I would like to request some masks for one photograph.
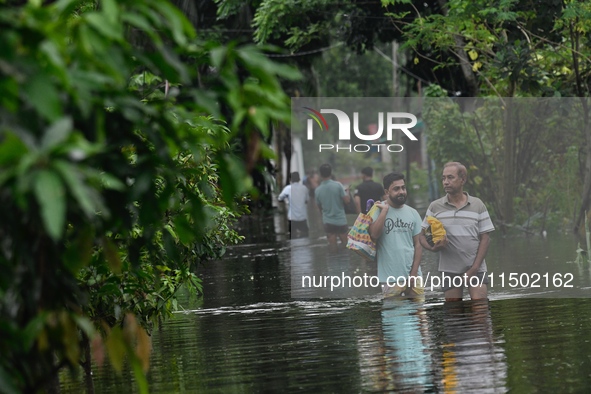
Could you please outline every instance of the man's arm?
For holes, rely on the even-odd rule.
[[[428,208],[424,218],[423,219],[421,227],[422,227],[421,233],[419,235],[419,240],[422,247],[432,252],[436,252],[444,248],[437,242],[438,247],[435,250],[435,245],[431,246],[428,242],[426,238],[425,232],[428,228],[429,224],[426,218],[434,215],[431,209],[432,207],[432,203]]]
[[[357,214],[361,213],[360,198],[357,194],[354,198]]]
[[[389,210],[389,204],[380,202],[376,204],[380,209],[380,213],[378,217],[370,224],[369,228],[369,232],[371,239],[375,242],[381,237],[383,230],[385,220],[387,216],[388,208]]]
[[[490,242],[490,238],[489,233],[483,233],[479,235],[480,242],[478,247],[476,256],[472,265],[466,273],[468,276],[472,276],[476,274],[480,268],[481,265],[486,255]]]
[[[433,251],[432,248],[427,241],[424,233],[425,229],[422,229],[420,234],[418,235],[419,237],[419,242],[421,246],[427,250],[432,251]]]
[[[316,205],[318,208],[321,214],[322,214],[322,207],[318,192],[318,189],[315,189],[314,193]]]
[[[281,193],[280,193],[278,197],[278,201],[282,201],[287,198],[289,201],[289,197],[290,185],[286,185],[288,186],[285,186]]]
[[[422,232],[412,237],[414,238],[413,239],[414,247],[414,253],[412,266],[409,275],[412,276],[417,276],[420,263],[422,255],[422,250],[420,242],[420,236]]]
[[[350,202],[350,198],[349,189],[347,188],[348,189],[344,189],[344,195],[342,197],[344,204],[348,204]]]

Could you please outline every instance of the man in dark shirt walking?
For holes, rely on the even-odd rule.
[[[368,200],[371,199],[375,202],[383,200],[384,194],[384,189],[382,185],[372,180],[373,174],[373,169],[370,167],[366,167],[361,170],[363,182],[357,187],[354,197],[357,213],[367,213],[368,210],[366,206]]]

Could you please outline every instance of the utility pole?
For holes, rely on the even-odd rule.
[[[392,67],[392,96],[394,99],[394,111],[398,105],[398,80],[398,61],[397,54],[399,45],[396,41],[392,41],[392,51],[390,59],[382,52],[376,49],[385,59],[390,60]],[[392,153],[388,152],[387,149],[382,149],[381,154],[382,162],[388,166],[392,164]],[[400,144],[401,142],[400,137],[397,135],[394,142]],[[396,165],[400,165],[400,163],[395,163]]]
[[[398,50],[399,46],[397,42],[396,41],[392,41],[392,73],[393,93],[393,97],[398,97],[399,92],[398,71]]]
[[[401,111],[404,101],[400,96],[399,65],[398,53],[399,49],[399,45],[396,41],[392,41],[392,70],[393,92],[393,96],[395,99],[395,111]],[[398,157],[398,165],[401,170],[403,167],[405,172],[407,185],[410,185],[410,157],[407,151],[408,141],[400,135],[397,139],[397,143],[403,145],[404,149]],[[409,108],[404,108],[404,110],[409,110]]]

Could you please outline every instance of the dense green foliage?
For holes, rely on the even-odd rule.
[[[537,1],[535,13],[526,1],[487,2],[386,0],[367,3],[312,0],[303,2],[218,0],[211,2],[174,1],[191,19],[164,0],[42,1],[0,1],[0,269],[0,392],[36,392],[53,385],[58,369],[83,363],[89,369],[88,350],[92,348],[98,362],[107,352],[115,367],[128,354],[141,390],[147,390],[143,374],[149,354],[148,333],[154,321],[175,309],[175,294],[183,284],[198,292],[197,262],[222,256],[227,245],[240,241],[231,224],[244,210],[248,194],[256,195],[250,173],[270,156],[271,123],[277,123],[281,141],[289,141],[289,101],[278,79],[292,95],[363,96],[390,95],[392,65],[376,55],[356,57],[383,42],[399,41],[403,52],[396,63],[405,69],[404,96],[417,94],[440,98],[435,106],[426,101],[423,109],[429,153],[438,173],[444,161],[461,160],[470,168],[470,191],[486,200],[500,224],[545,227],[548,220],[561,227],[582,222],[582,215],[591,203],[591,132],[589,104],[589,1]],[[504,97],[580,97],[565,112],[572,116],[567,123],[555,118],[531,128],[515,119],[512,106],[462,107],[446,97],[460,95]],[[277,45],[286,49],[279,64],[271,61],[252,43]],[[535,111],[552,114],[542,108],[524,108],[522,114],[535,120]],[[298,74],[285,64],[297,65],[308,79],[293,83]],[[228,38],[241,38],[242,46]]]
[[[140,391],[147,392],[145,377],[150,347],[146,327],[175,308],[174,295],[182,284],[199,290],[195,269],[198,262],[222,256],[225,246],[241,239],[230,227],[245,203],[239,198],[251,189],[248,168],[229,148],[238,133],[249,139],[268,134],[271,121],[289,119],[288,100],[277,79],[298,77],[292,69],[272,63],[254,46],[223,45],[214,41],[198,41],[193,27],[180,11],[164,0],[101,1],[96,8],[93,2],[62,0],[46,5],[34,0],[20,7],[0,2],[0,168],[0,264],[3,274],[0,283],[0,392],[35,392],[54,387],[58,369],[85,364],[88,373],[90,341],[98,363],[107,351],[112,364],[119,368],[125,355],[129,356]]]
[[[437,111],[431,113],[426,132],[429,143],[429,154],[435,163],[434,173],[439,173],[445,160],[462,160],[475,171],[471,191],[486,198],[494,207],[495,219],[507,226],[530,224],[537,218],[536,230],[541,230],[548,218],[559,228],[578,227],[591,204],[591,128],[589,124],[589,104],[586,100],[591,82],[589,75],[589,1],[503,1],[499,2],[450,0],[436,1],[382,0],[380,8],[371,3],[361,11],[359,3],[351,2],[339,5],[339,9],[331,8],[332,4],[319,0],[306,2],[306,18],[293,18],[299,11],[290,11],[293,5],[274,1],[265,1],[251,5],[256,20],[254,37],[262,41],[276,43],[302,55],[292,58],[304,67],[313,64],[312,71],[307,73],[308,84],[303,91],[308,95],[361,96],[369,90],[355,79],[355,65],[366,60],[351,61],[349,48],[363,52],[373,50],[379,41],[400,42],[399,73],[409,76],[406,82],[420,96],[439,97],[575,97],[581,98],[576,115],[581,122],[567,126],[568,132],[561,133],[554,128],[530,129],[515,127],[508,121],[514,118],[510,106],[495,126],[487,121],[477,135],[469,120],[464,133],[454,134],[457,128],[439,129],[441,125],[451,119],[436,119]],[[474,108],[463,106],[454,109],[453,103],[442,100],[441,116],[475,118],[470,113]],[[366,65],[359,81],[368,82],[383,71],[374,63]],[[549,192],[548,181],[557,188],[566,187],[567,193]],[[312,62],[309,57],[322,58],[326,63],[324,74],[322,62]],[[341,58],[328,60],[332,51],[341,53]],[[347,79],[348,64],[353,64],[351,78]],[[303,20],[309,21],[309,30],[303,25]],[[333,82],[328,90],[325,80]],[[410,95],[407,87],[403,95]],[[452,110],[448,115],[443,108]]]
[[[431,158],[437,163],[456,161],[469,164],[469,176],[467,189],[489,203],[489,209],[498,223],[513,226],[513,222],[504,222],[502,201],[506,151],[499,148],[503,143],[507,108],[511,107],[515,116],[512,123],[519,134],[516,179],[512,186],[515,190],[514,204],[517,209],[515,224],[526,230],[540,230],[550,227],[567,228],[568,223],[574,219],[581,190],[578,171],[578,153],[576,145],[582,139],[579,133],[557,133],[558,129],[577,130],[582,127],[582,109],[578,100],[573,98],[521,99],[506,98],[502,101],[495,98],[479,99],[476,104],[470,104],[465,101],[442,98],[427,98],[425,102],[423,116],[429,127],[428,148]],[[460,111],[462,105],[475,105],[475,110],[468,112]]]
[[[535,13],[526,2],[507,1],[493,4],[485,1],[466,2],[451,0],[441,3],[443,7],[435,12],[402,12],[390,14],[402,33],[403,47],[417,54],[415,62],[432,62],[439,69],[459,68],[458,76],[467,82],[469,95],[495,97],[499,104],[495,113],[476,113],[474,106],[464,101],[460,106],[439,100],[439,110],[432,106],[427,110],[430,142],[429,153],[438,167],[450,160],[461,160],[474,169],[473,191],[487,198],[493,206],[497,222],[510,226],[523,223],[528,226],[537,218],[538,229],[543,229],[548,213],[555,218],[554,224],[561,227],[568,223],[576,229],[590,200],[591,184],[591,141],[589,118],[588,88],[591,82],[586,70],[590,67],[587,40],[589,2],[540,2]],[[577,101],[540,100],[537,109],[513,105],[512,97],[537,97],[581,96]],[[432,86],[425,92],[432,97],[449,96],[448,91]],[[559,110],[561,105],[570,108],[541,124],[539,119]],[[559,187],[566,183],[568,197],[565,202],[564,193],[551,191],[549,184]],[[409,2],[393,0],[383,2],[389,6],[402,7]],[[453,57],[443,57],[444,52]]]

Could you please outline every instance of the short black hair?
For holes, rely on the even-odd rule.
[[[369,177],[372,177],[373,175],[373,168],[369,167],[366,167],[361,170],[361,173]]]
[[[332,172],[332,168],[330,164],[326,163],[324,164],[322,164],[319,168],[320,175],[324,178],[328,178],[331,176]]]
[[[393,172],[388,174],[383,178],[383,183],[384,189],[388,190],[390,186],[394,181],[401,180],[405,180],[405,178],[403,174],[397,172]]]
[[[292,172],[290,175],[290,179],[292,183],[299,182],[300,180],[300,176],[299,172]]]

